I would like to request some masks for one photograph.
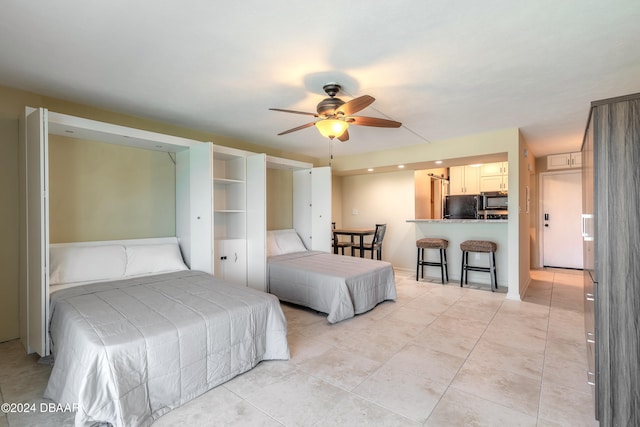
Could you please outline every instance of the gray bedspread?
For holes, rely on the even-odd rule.
[[[95,422],[107,422],[117,426],[134,426],[149,425],[160,416],[267,359],[289,359],[286,322],[278,300],[274,296],[247,288],[230,285],[200,271],[183,271],[173,273],[81,286],[54,292],[51,296],[51,340],[55,363],[44,395],[61,404],[80,405],[76,417],[76,426],[90,425]]]
[[[368,311],[384,300],[396,300],[396,293],[394,272],[391,264],[387,262],[356,257],[338,255],[315,251],[307,251],[269,257],[268,264],[268,278],[269,292],[277,296],[284,301],[305,306],[324,313],[328,313],[328,322],[334,323]]]

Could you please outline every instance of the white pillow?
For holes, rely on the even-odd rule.
[[[268,231],[267,234],[267,257],[280,255],[280,250],[277,244],[274,232],[272,231]]]
[[[124,276],[127,259],[124,246],[120,245],[107,245],[103,246],[50,246],[50,285],[66,283],[116,279]]]
[[[274,231],[275,240],[279,249],[279,254],[286,254],[296,252],[302,252],[307,250],[297,233],[294,229],[288,229],[284,230],[280,230]]]
[[[144,274],[174,271],[179,271],[188,269],[184,263],[182,257],[178,244],[167,243],[169,244],[131,245],[126,245],[126,267],[124,275],[129,276]]]

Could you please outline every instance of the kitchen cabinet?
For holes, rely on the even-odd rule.
[[[480,167],[466,166],[455,166],[449,168],[449,178],[450,182],[449,191],[449,195],[474,194],[480,194]]]
[[[508,162],[496,162],[494,163],[485,163],[480,166],[480,173],[481,177],[487,176],[506,175],[508,174]]]
[[[547,156],[547,169],[550,170],[558,169],[579,168],[582,166],[582,152],[574,152],[572,153],[566,153],[551,155]]]
[[[483,164],[480,168],[480,185],[479,183],[480,192],[499,191],[508,191],[508,162],[498,162],[494,163]]]
[[[594,351],[593,365],[588,374],[588,381],[594,384],[596,415],[602,426],[640,426],[640,335],[637,328],[640,323],[640,247],[637,243],[640,239],[640,193],[637,189],[640,146],[637,136],[640,132],[640,93],[629,96],[593,102],[583,145],[583,174],[586,178],[583,184],[583,231],[585,250],[585,335],[589,358]]]

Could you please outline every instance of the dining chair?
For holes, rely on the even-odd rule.
[[[353,243],[345,241],[340,241],[339,236],[334,233],[333,232],[334,231],[336,227],[336,223],[332,222],[332,246],[334,249],[334,253],[338,254],[337,253],[337,249],[341,249],[341,254],[345,256],[345,248],[351,248],[352,253],[353,255]]]
[[[374,259],[374,252],[378,253],[377,254],[377,259],[380,260],[382,259],[382,247],[383,239],[385,235],[387,224],[375,224],[375,230],[374,237],[370,243],[364,243],[361,250],[366,251],[368,250],[371,251],[371,259]]]

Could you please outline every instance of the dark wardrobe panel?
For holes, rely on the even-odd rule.
[[[597,395],[596,400],[598,416],[602,426],[640,426],[640,94],[592,103],[591,125],[593,129],[593,159],[595,246],[594,266],[595,284],[594,297],[596,384]]]

